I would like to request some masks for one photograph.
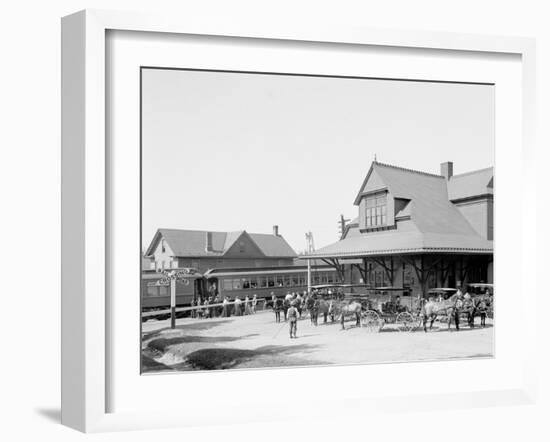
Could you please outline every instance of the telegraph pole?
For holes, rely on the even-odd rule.
[[[344,235],[346,226],[349,221],[350,223],[350,219],[345,219],[343,214],[340,215],[340,220],[338,221],[339,231],[339,239],[342,239]]]
[[[314,241],[312,231],[305,233],[307,245],[307,253],[310,254],[315,251]],[[307,261],[307,280],[308,294],[311,294],[311,263],[309,258]]]

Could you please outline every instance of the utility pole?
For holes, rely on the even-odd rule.
[[[346,226],[349,221],[350,223],[350,219],[345,219],[343,214],[340,215],[340,220],[338,221],[339,231],[339,239],[342,239],[344,235]]]
[[[307,246],[307,253],[308,255],[314,252],[315,250],[313,235],[311,231],[310,231],[305,234]],[[309,258],[307,261],[307,280],[308,294],[311,294],[311,263]]]

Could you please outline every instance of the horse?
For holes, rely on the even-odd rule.
[[[431,299],[424,303],[421,310],[424,331],[427,332],[427,326],[428,319],[431,319],[430,326],[431,330],[436,317],[440,315],[446,315],[448,318],[448,329],[450,330],[452,317],[457,314],[458,304],[459,299],[457,293],[452,295],[452,296],[445,300],[436,301]]]
[[[473,303],[473,307],[470,318],[471,318],[471,324],[473,327],[475,316],[480,315],[480,324],[483,329],[486,325],[486,318],[488,310],[490,310],[492,303],[491,295],[486,294],[474,297]]]
[[[331,317],[331,322],[334,322],[334,315],[331,315],[331,306],[333,302],[332,300],[326,301],[328,300],[320,300],[319,303],[319,311],[318,313],[323,315],[323,323],[327,323],[329,314]]]
[[[351,301],[330,301],[329,306],[329,313],[333,316],[339,317],[341,325],[341,329],[344,330],[345,328],[344,322],[346,316],[355,315],[356,321],[356,326],[361,327],[361,319],[362,305],[357,301],[353,300]]]

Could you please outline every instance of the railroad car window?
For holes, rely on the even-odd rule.
[[[283,287],[284,283],[283,280],[283,276],[276,276],[276,285],[279,287]]]
[[[228,291],[232,290],[232,280],[228,279],[225,279],[222,281],[223,285],[223,289],[224,291]]]
[[[299,276],[293,276],[292,279],[292,285],[295,286],[299,286],[300,284]]]
[[[158,291],[156,286],[149,286],[147,287],[146,296],[150,297],[154,297],[158,295],[157,294]]]
[[[243,278],[242,288],[245,289],[249,289],[251,288],[251,284],[249,279],[245,278]]]
[[[306,280],[307,280],[306,276],[301,275],[299,279],[300,283],[301,286],[305,286],[306,284]]]
[[[260,285],[260,287],[264,288],[267,287],[267,279],[264,277],[259,277]]]
[[[274,278],[272,277],[268,277],[268,287],[274,287],[275,283]]]
[[[252,289],[256,289],[258,287],[258,283],[257,278],[251,278],[250,282],[250,286]]]
[[[166,286],[159,286],[159,290],[158,295],[161,296],[167,296],[168,294],[168,287]]]
[[[241,288],[241,280],[239,279],[234,279],[233,282],[233,289],[236,290],[240,290]]]
[[[284,284],[287,288],[288,287],[292,286],[292,278],[289,276],[285,276],[284,280]]]

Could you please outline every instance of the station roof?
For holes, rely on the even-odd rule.
[[[405,204],[396,216],[410,218],[412,227],[402,231],[398,228],[378,231],[362,232],[356,220],[351,223],[344,239],[317,250],[306,257],[317,258],[352,258],[398,254],[439,253],[488,254],[493,253],[493,242],[481,237],[451,200],[474,197],[492,193],[493,167],[456,176],[448,180],[442,176],[381,163],[374,161],[371,166],[367,175],[355,200],[357,206],[366,193],[373,193],[372,184],[368,187],[369,179],[372,175],[375,189],[385,189],[393,198],[403,200]]]
[[[483,195],[493,194],[493,178],[494,172],[492,167],[453,176],[449,179],[447,187],[449,200],[456,200],[470,198]]]

